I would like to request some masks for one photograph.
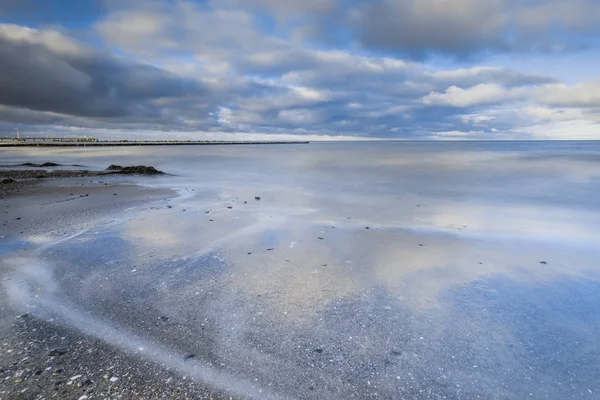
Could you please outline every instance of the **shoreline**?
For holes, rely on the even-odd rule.
[[[6,185],[0,196],[2,202],[0,232],[0,282],[0,351],[4,355],[0,360],[0,370],[3,379],[0,383],[0,398],[61,398],[68,399],[116,397],[131,398],[193,398],[202,397],[223,398],[213,391],[185,378],[179,373],[144,359],[111,344],[109,338],[102,340],[78,329],[59,315],[51,316],[25,299],[19,301],[11,291],[19,287],[19,277],[34,265],[39,251],[48,246],[54,246],[63,240],[79,233],[95,229],[127,215],[127,210],[133,207],[143,210],[154,208],[166,208],[169,201],[178,196],[173,190],[152,188],[136,184],[132,178],[112,176],[74,178],[42,179]],[[55,276],[48,270],[48,278],[59,282],[69,276]]]
[[[309,144],[309,141],[271,141],[267,142],[255,141],[245,141],[233,142],[223,141],[209,142],[201,141],[179,142],[146,141],[140,142],[136,141],[118,142],[111,141],[83,142],[50,142],[38,141],[20,142],[17,141],[13,142],[0,142],[0,147],[10,148],[13,147],[81,147],[134,146],[177,146],[200,145],[280,145]]]

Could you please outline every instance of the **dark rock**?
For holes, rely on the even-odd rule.
[[[21,164],[22,166],[37,167],[53,167],[60,166],[62,165],[57,163],[51,162],[45,162],[45,163],[38,164],[40,163],[25,163]]]
[[[318,237],[317,239],[321,240],[325,239],[323,237]]]
[[[541,261],[538,263],[546,265],[548,263],[545,261]]]
[[[195,358],[195,354],[189,354],[185,356],[184,357],[184,361],[185,361]]]
[[[260,201],[261,199],[261,197],[256,196],[255,199],[256,201]]]
[[[271,251],[275,249],[273,248],[268,248],[267,251]]]
[[[124,174],[128,174],[151,175],[155,175],[164,174],[164,172],[157,170],[151,166],[145,166],[141,165],[137,166],[128,166],[124,167],[117,165],[111,165],[106,169],[109,171],[113,171],[113,173]]]
[[[402,353],[400,351],[394,350],[390,352],[392,353],[391,354],[395,356],[400,356]]]
[[[0,184],[9,184],[16,183],[16,180],[8,178],[6,179],[2,179],[4,180],[0,181]]]
[[[322,348],[318,348],[314,350],[316,352],[320,354],[324,351],[323,350]]]
[[[158,319],[164,322],[168,321],[169,319],[169,317],[163,316],[159,316],[159,318]]]
[[[64,348],[57,348],[52,350],[47,354],[50,356],[61,356],[68,353],[68,349]]]

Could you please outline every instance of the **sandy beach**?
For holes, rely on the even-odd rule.
[[[2,289],[0,305],[0,370],[3,377],[0,387],[0,399],[58,398],[65,399],[94,398],[220,398],[216,393],[170,372],[159,366],[125,354],[102,340],[95,339],[65,325],[58,325],[35,314],[16,312],[26,304],[9,304],[6,291]],[[69,177],[60,179],[6,184],[1,187],[2,221],[0,232],[3,253],[9,252],[17,257],[26,257],[42,243],[35,238],[56,241],[108,221],[132,207],[151,208],[166,207],[173,193],[168,190],[141,188],[120,177],[111,177],[93,180]],[[4,263],[1,280],[6,284],[15,272]],[[154,320],[156,316],[148,314],[147,318]]]
[[[597,192],[596,148],[556,143],[541,149],[512,144],[323,144],[292,147],[247,146],[91,149],[16,149],[5,152],[4,165],[59,163],[64,166],[10,168],[48,171],[42,179],[15,175],[16,183],[1,184],[0,292],[1,362],[0,398],[214,398],[255,399],[392,398],[408,399],[463,398],[593,398],[600,388],[596,378],[600,359],[594,339],[600,323],[600,291]],[[153,165],[165,175],[104,174],[110,165]],[[73,170],[87,170],[93,173],[75,178]]]

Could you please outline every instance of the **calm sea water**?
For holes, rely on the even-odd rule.
[[[147,164],[172,174],[157,178],[131,178],[140,184],[175,189],[178,197],[151,207],[132,209],[87,231],[39,250],[38,274],[62,289],[59,297],[28,297],[42,310],[70,313],[66,320],[87,334],[113,338],[114,345],[243,398],[459,398],[516,399],[599,398],[600,382],[600,142],[366,142],[298,145],[24,149],[2,151],[2,162],[53,161],[103,169],[110,164]],[[159,331],[143,321],[163,314],[184,328]],[[177,356],[186,352],[200,355],[192,363]]]

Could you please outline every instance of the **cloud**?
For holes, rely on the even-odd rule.
[[[196,116],[200,110],[210,107],[210,100],[204,87],[198,82],[173,75],[154,67],[120,59],[114,56],[83,45],[55,30],[38,30],[4,23],[0,28],[0,102],[4,107],[4,113],[11,107],[75,117],[86,117],[105,120],[119,120],[123,122],[145,121],[153,124],[174,123],[170,110],[177,107],[180,111],[183,102],[193,100],[193,112]],[[24,115],[21,110],[17,115]]]
[[[326,14],[334,10],[337,4],[337,0],[305,0],[301,1],[293,0],[217,0],[212,3],[222,7],[226,6],[249,9],[258,9],[269,12],[280,18],[289,19],[294,19],[308,15],[314,16],[316,14]]]
[[[467,89],[463,89],[456,86],[451,86],[443,93],[433,92],[421,99],[423,103],[429,105],[445,105],[455,107],[470,107],[480,105],[498,103],[515,96],[516,92],[507,90],[496,84],[479,84]]]
[[[563,84],[549,85],[545,85],[537,91],[537,98],[539,102],[547,105],[567,107],[593,107],[600,108],[600,79],[583,83],[572,86],[568,86]]]
[[[514,71],[507,68],[488,66],[477,66],[477,67],[438,71],[426,74],[435,80],[444,83],[458,83],[462,87],[469,86],[474,86],[480,83],[494,83],[512,87],[513,86],[519,86],[555,83],[556,79],[550,77],[537,74],[530,74]]]
[[[588,35],[593,35],[597,38],[600,31],[596,16],[600,15],[600,4],[595,0],[575,0],[567,2],[560,0],[541,0],[537,1],[517,0],[378,0],[369,1],[363,0],[348,13],[350,30],[364,47],[389,50],[420,57],[434,53],[441,53],[454,56],[465,57],[484,51],[503,52],[557,52],[588,45]]]
[[[60,26],[34,28],[0,23],[0,128],[53,132],[53,127],[74,127],[107,134],[121,130],[170,134],[228,133],[351,136],[389,138],[472,138],[513,137],[519,133],[528,138],[528,127],[579,120],[594,124],[600,114],[598,81],[566,85],[560,79],[503,66],[483,65],[483,56],[495,52],[559,51],[558,44],[572,51],[597,33],[587,12],[595,9],[593,1],[573,0],[569,11],[553,0],[456,0],[324,0],[289,1],[249,0],[166,1],[162,0],[121,2],[108,0],[106,13],[76,32]],[[555,5],[560,12],[541,5]]]

